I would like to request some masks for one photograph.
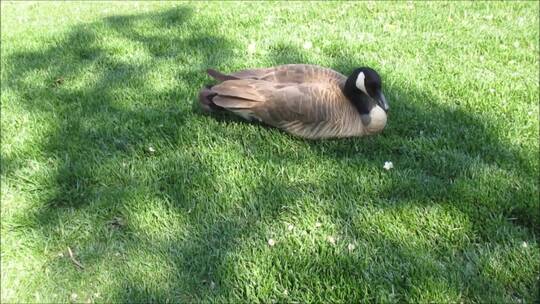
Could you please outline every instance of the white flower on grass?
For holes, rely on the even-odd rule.
[[[383,32],[395,32],[397,28],[398,29],[396,25],[390,24],[388,23],[383,25]]]
[[[333,245],[335,245],[336,241],[335,237],[331,236],[328,236],[327,238],[328,242],[332,244]]]
[[[393,168],[394,168],[394,166],[392,162],[390,161],[386,161],[383,167],[385,170],[389,170]]]
[[[248,53],[253,54],[255,52],[256,48],[256,44],[255,42],[251,42],[248,46]]]
[[[72,301],[76,301],[76,300],[78,297],[79,296],[75,293],[72,293],[70,297],[70,298]]]
[[[304,41],[303,48],[306,49],[311,49],[313,45],[311,41],[306,41],[305,43]]]
[[[348,249],[350,252],[354,250],[355,249],[355,245],[351,243],[348,244]]]
[[[316,222],[315,225],[316,228],[318,228],[322,226],[322,223],[318,222]]]
[[[528,247],[528,243],[524,241],[521,245],[521,247],[526,248]]]
[[[149,145],[148,150],[150,153],[154,153],[156,150],[155,151],[154,147],[150,146]]]
[[[275,241],[272,239],[268,239],[268,245],[272,247],[273,246],[275,245]]]
[[[265,25],[272,25],[274,22],[274,17],[272,16],[268,16],[265,21]]]
[[[287,228],[289,231],[292,231],[294,227],[292,224],[289,224]]]

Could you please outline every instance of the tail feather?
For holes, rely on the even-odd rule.
[[[218,94],[216,93],[211,91],[211,86],[205,86],[199,93],[199,102],[202,109],[208,112],[213,112],[221,110],[223,110],[223,108],[217,105],[213,102],[213,98]]]
[[[235,82],[240,80],[240,78],[222,73],[213,69],[207,69],[207,73],[212,77],[220,82],[220,83],[216,85],[203,87],[199,93],[199,102],[202,109],[207,112],[214,112],[222,110],[227,110],[235,112],[241,111],[240,115],[246,118],[250,116],[240,109],[247,109],[253,107],[256,103],[264,100],[254,89],[243,82]],[[231,86],[230,80],[235,80],[234,85]]]
[[[207,72],[210,76],[219,81],[236,80],[240,78],[238,78],[233,76],[227,75],[213,69],[207,69]]]
[[[214,104],[218,106],[228,110],[239,109],[244,109],[256,107],[257,103],[250,100],[240,98],[236,97],[228,96],[217,95],[212,101]]]

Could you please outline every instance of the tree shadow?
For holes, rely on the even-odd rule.
[[[395,101],[387,130],[381,136],[358,139],[311,141],[294,138],[260,126],[260,134],[244,134],[228,126],[242,122],[223,117],[217,120],[190,114],[196,93],[208,79],[202,71],[221,64],[233,55],[234,42],[213,33],[219,25],[207,20],[203,26],[187,5],[163,12],[110,17],[94,23],[75,27],[64,40],[45,50],[15,53],[8,58],[11,65],[5,85],[14,91],[26,111],[55,118],[39,147],[50,160],[52,174],[43,176],[39,183],[47,199],[40,208],[31,210],[20,222],[31,220],[29,230],[57,240],[49,245],[57,250],[74,245],[87,268],[79,274],[69,262],[53,258],[49,267],[57,268],[55,288],[62,291],[67,277],[74,277],[85,283],[107,268],[125,280],[116,283],[108,301],[180,301],[229,300],[236,297],[252,299],[230,275],[245,240],[255,240],[276,221],[293,211],[319,210],[347,228],[354,219],[354,214],[365,205],[355,203],[358,198],[369,196],[384,210],[400,204],[447,204],[467,215],[473,223],[479,241],[501,241],[484,233],[485,226],[500,224],[509,229],[515,228],[506,218],[517,218],[516,223],[538,232],[539,218],[533,215],[539,202],[528,199],[537,193],[536,187],[515,189],[513,181],[528,185],[536,173],[519,150],[505,146],[484,122],[460,109],[451,109],[432,102],[433,97],[395,87],[387,88]],[[280,179],[278,170],[303,162],[302,156],[282,147],[282,143],[329,161],[377,174],[387,155],[406,172],[401,175],[389,172],[384,184],[372,191],[354,176],[332,171],[318,183]],[[352,288],[351,282],[369,279],[379,283],[380,294],[391,294],[395,284],[409,292],[414,284],[402,282],[402,277],[385,278],[385,268],[361,264],[361,256],[331,256],[347,266],[343,269],[328,269],[333,263],[310,260],[310,254],[297,256],[301,271],[309,273],[312,268],[329,270],[315,276],[322,281],[338,273],[344,276],[343,288]],[[153,234],[133,215],[154,201],[185,227]],[[234,186],[236,181],[221,169],[219,152],[244,156],[253,167],[264,166],[247,185]],[[391,249],[395,258],[411,264],[404,276],[423,265],[439,262],[439,257],[426,253],[426,260],[415,256],[425,248],[406,248],[382,235],[373,235],[382,248]],[[485,181],[478,182],[475,169],[498,167],[512,179],[490,194],[488,202],[481,193],[487,191]],[[277,45],[270,55],[274,64],[309,62],[309,56],[290,46]],[[182,65],[174,74],[172,85],[161,89],[153,88],[154,69],[162,64]],[[149,273],[155,266],[168,270],[155,282],[145,273],[126,266],[125,260],[150,260]],[[138,50],[142,57],[126,61],[118,54],[121,50],[104,42],[110,38],[115,38]],[[12,157],[2,155],[2,166],[7,176],[14,174],[19,167]],[[357,64],[337,59],[331,67],[345,74]],[[335,202],[335,192],[347,185],[357,185],[346,189],[350,202]],[[167,259],[158,262],[140,255],[135,248],[143,248]],[[198,131],[212,127],[212,139],[198,139]],[[352,295],[365,300],[365,296],[380,300],[382,296],[353,291]],[[359,265],[375,268],[371,277],[363,277]],[[306,193],[317,193],[321,202],[305,202]],[[486,213],[503,214],[505,218],[497,220],[483,218]],[[499,287],[487,278],[474,276],[485,281],[489,291]],[[51,75],[32,83],[31,76],[42,72]],[[295,298],[303,301],[301,291],[296,291]],[[159,32],[147,33],[147,28],[159,28]],[[455,202],[456,192],[463,198],[463,202]],[[276,299],[288,302],[290,296]],[[99,75],[91,74],[98,66]],[[403,293],[399,300],[409,300]],[[125,223],[114,222],[120,217]]]
[[[392,161],[399,165],[401,173],[389,172],[384,184],[374,193],[365,189],[366,185],[348,188],[350,198],[372,197],[385,210],[408,205],[426,207],[437,205],[459,211],[470,221],[473,239],[469,240],[459,249],[465,253],[471,250],[471,246],[483,244],[504,246],[512,234],[525,240],[530,236],[540,232],[540,216],[538,212],[537,186],[530,181],[537,179],[537,173],[528,154],[501,141],[487,118],[481,118],[457,106],[440,104],[434,97],[421,92],[400,88],[398,82],[386,88],[394,103],[387,130],[377,137],[316,141],[293,138],[303,147],[309,149],[322,159],[333,158],[342,165],[361,168],[365,171],[379,170],[390,155]],[[431,254],[427,248],[405,248],[397,242],[378,236],[382,248],[386,244],[393,249],[393,254],[412,266],[411,272],[424,266],[444,263],[445,267],[454,263],[460,266],[469,284],[476,285],[488,290],[483,296],[495,301],[505,296],[500,292],[502,283],[481,273],[480,266],[467,259],[455,259],[452,263],[442,262],[447,252],[443,250],[441,255]],[[263,152],[271,147],[256,139],[252,141],[221,130],[215,130],[247,147],[258,146],[256,150],[249,150],[250,156],[261,162],[281,163],[285,166],[302,161],[285,153],[270,156]],[[333,191],[344,185],[358,184],[358,176],[337,173],[334,177],[326,180],[323,188],[315,186],[322,201],[334,201]],[[305,59],[310,57],[291,46],[278,45],[274,49],[273,64],[300,63],[313,63]],[[482,297],[469,292],[464,283],[444,277],[447,270],[439,269],[435,272],[454,288],[448,292],[458,294],[465,289],[468,297]],[[348,61],[336,60],[332,67],[347,75],[354,66]],[[343,213],[335,215],[340,221],[348,222],[351,215]],[[386,295],[393,293],[392,286],[387,284],[383,289]],[[416,285],[410,282],[406,286],[412,294]],[[432,266],[421,272],[425,276],[429,276]],[[281,185],[272,190],[278,192],[287,185]],[[402,294],[396,300],[410,300]],[[498,188],[493,187],[491,180],[496,181]],[[354,282],[358,279],[353,276],[349,279]],[[393,300],[379,297],[375,300]],[[278,300],[291,300],[277,296]],[[305,264],[311,260],[305,257]],[[344,58],[354,58],[345,54]],[[410,273],[402,273],[406,278]],[[427,282],[416,282],[421,285]]]
[[[49,159],[50,171],[38,179],[43,202],[41,206],[30,210],[14,220],[30,232],[39,233],[52,249],[62,251],[68,246],[72,247],[88,267],[81,275],[68,263],[51,257],[50,266],[56,274],[57,282],[51,282],[54,288],[65,294],[66,277],[80,278],[81,282],[100,273],[99,265],[117,254],[121,256],[123,247],[139,240],[132,226],[129,209],[146,202],[129,203],[139,193],[163,193],[175,199],[174,208],[183,211],[181,207],[188,206],[189,179],[214,181],[213,171],[201,162],[188,157],[190,153],[175,155],[169,176],[155,181],[153,176],[136,176],[133,167],[141,163],[153,164],[147,168],[151,175],[155,165],[166,158],[157,149],[173,146],[189,149],[194,134],[186,124],[186,115],[191,112],[190,98],[196,91],[192,84],[202,79],[201,66],[213,65],[228,58],[232,51],[232,42],[214,34],[217,24],[207,20],[202,24],[193,18],[193,10],[187,6],[181,6],[163,12],[111,17],[93,23],[76,26],[62,40],[45,50],[17,52],[8,56],[8,78],[3,80],[3,86],[14,92],[23,110],[52,120],[37,147]],[[174,85],[161,89],[152,89],[150,80],[157,64],[185,64],[172,75]],[[3,174],[8,177],[16,175],[25,162],[17,162],[14,156],[2,155]],[[118,40],[128,45],[134,56],[140,53],[141,59],[124,60],[126,54],[106,39]],[[125,271],[121,264],[116,264],[120,272]],[[111,239],[119,243],[111,245]],[[41,79],[38,74],[47,74]],[[125,296],[120,294],[117,300]]]
[[[316,141],[308,141],[310,148],[324,156],[344,159],[379,165],[385,161],[383,154],[400,157],[391,161],[405,165],[401,168],[415,173],[411,175],[425,176],[424,180],[410,180],[394,179],[383,192],[388,200],[411,200],[420,195],[427,201],[445,201],[456,195],[460,195],[468,199],[468,203],[474,204],[481,208],[485,207],[496,213],[502,212],[515,223],[540,233],[540,215],[538,211],[539,201],[527,199],[536,196],[537,188],[530,181],[538,178],[538,173],[530,159],[534,152],[527,154],[521,149],[502,142],[488,118],[478,116],[457,105],[442,105],[436,98],[421,91],[406,88],[394,79],[385,89],[392,102],[392,110],[389,114],[389,122],[383,133],[377,137],[355,139]],[[482,202],[481,190],[473,196],[467,196],[480,184],[476,180],[482,167],[502,171],[508,179],[507,188],[499,189],[489,195],[489,202]],[[311,63],[307,54],[291,46],[279,46],[273,50],[274,65],[294,62]],[[341,57],[335,58],[331,67],[347,76],[355,66],[369,65],[374,67],[377,63],[364,63],[352,62],[353,55],[345,50]],[[391,78],[391,71],[385,71],[389,74]]]

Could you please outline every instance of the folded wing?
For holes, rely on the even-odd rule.
[[[215,104],[247,119],[260,121],[299,136],[309,138],[319,138],[340,136],[340,132],[343,132],[345,127],[343,123],[348,119],[347,113],[349,104],[344,104],[339,87],[328,83],[280,83],[263,80],[251,79],[241,79],[237,80],[227,80],[211,88],[216,95],[212,100]]]
[[[297,83],[295,84],[318,82],[334,82],[338,83],[346,80],[345,76],[333,70],[315,65],[301,64],[289,64],[270,68],[256,69],[249,69],[240,71],[226,76],[234,77],[240,79],[249,79],[264,80],[279,83]]]

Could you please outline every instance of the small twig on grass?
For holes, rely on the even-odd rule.
[[[81,269],[84,269],[84,267],[80,262],[76,260],[70,247],[69,246],[67,247],[69,256],[72,262]]]

